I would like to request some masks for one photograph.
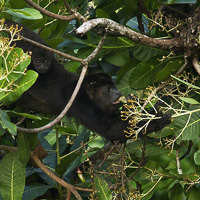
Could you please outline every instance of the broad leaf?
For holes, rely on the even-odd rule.
[[[38,75],[35,71],[29,70],[25,73],[27,74],[20,78],[17,84],[12,91],[8,92],[2,92],[0,96],[0,100],[5,103],[8,104],[12,103],[18,99],[22,94],[24,92],[30,88],[34,83],[36,80],[38,76]]]
[[[1,170],[0,177],[0,188],[1,194],[4,199],[5,200],[18,200],[22,199],[22,195],[24,190],[25,184],[25,168],[19,160],[18,161],[17,153],[12,152],[8,154],[7,154],[2,160],[0,164],[0,172]]]
[[[129,79],[130,85],[131,87],[135,89],[142,89],[147,87],[147,86],[152,84],[155,80],[155,74],[159,67],[159,62],[157,58],[158,57],[154,58],[153,58],[147,61],[144,61],[138,64],[133,70],[131,75],[130,76],[130,81]]]
[[[200,133],[200,112],[198,108],[197,110],[193,110],[191,111],[191,115],[184,115],[176,118],[173,123],[172,125],[174,125],[175,129],[176,136],[177,135],[182,134],[182,139],[185,140],[191,140],[199,137]]]
[[[98,200],[111,200],[112,198],[112,194],[108,184],[107,183],[107,182],[99,177],[96,177],[95,180],[95,186],[97,190],[97,194]]]
[[[169,76],[170,78],[170,74],[172,74],[176,72],[183,64],[183,60],[179,59],[175,60],[173,60],[169,61],[166,65],[161,71],[156,74],[156,81],[158,81],[158,82],[166,80]]]
[[[33,200],[40,196],[44,194],[47,190],[53,188],[50,186],[37,183],[39,184],[34,183],[36,184],[31,184],[26,186],[23,194],[23,199],[21,200]]]
[[[194,99],[190,98],[183,97],[179,97],[181,100],[187,103],[192,104],[200,104],[199,102]]]
[[[16,135],[17,131],[16,125],[10,122],[10,119],[6,112],[5,112],[2,110],[0,110],[0,122],[1,126],[3,129],[7,129],[12,135]]]
[[[188,200],[194,200],[199,199],[200,195],[200,191],[199,188],[198,188],[195,186],[193,186],[193,187],[189,189],[189,196]]]
[[[31,8],[15,9],[11,9],[11,8],[5,11],[2,12],[5,12],[15,17],[26,19],[42,19],[43,17],[39,11],[35,9]]]
[[[143,61],[147,61],[154,57],[161,55],[167,55],[167,52],[159,49],[156,49],[148,47],[142,45],[136,44],[134,48],[133,54],[138,60]]]
[[[180,184],[176,184],[172,189],[171,188],[168,194],[170,200],[186,200],[186,199],[183,188]]]
[[[30,157],[30,146],[28,134],[19,132],[17,135],[17,139],[18,151],[18,157],[21,162],[25,167]]]
[[[122,66],[126,63],[129,58],[129,51],[127,50],[116,50],[114,51],[113,51],[105,56],[106,61],[114,65],[118,66]]]
[[[200,150],[198,150],[198,151],[194,153],[194,160],[196,165],[200,165]]]
[[[194,4],[198,1],[196,0],[167,0],[167,2],[165,3],[170,4]]]

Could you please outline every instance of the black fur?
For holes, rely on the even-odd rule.
[[[128,125],[127,121],[122,121],[120,115],[119,106],[121,106],[117,101],[121,95],[119,91],[116,88],[115,84],[110,76],[104,73],[97,73],[93,74],[88,74],[85,78],[78,94],[73,104],[68,113],[68,116],[75,117],[78,121],[89,129],[94,131],[100,134],[111,141],[121,140],[119,141],[123,142],[127,140],[124,131]],[[24,107],[40,113],[55,114],[60,114],[66,105],[73,92],[79,77],[78,75],[65,70],[63,66],[57,62],[50,54],[51,61],[51,65],[47,70],[42,73],[39,72],[39,76],[34,85],[29,90],[24,93],[16,103]],[[164,116],[160,119],[151,121],[146,131],[149,133],[155,131],[160,130],[165,126],[170,123],[169,116]],[[40,55],[43,51],[42,49],[34,46],[23,41],[16,44],[25,51],[32,50],[32,59],[33,61],[39,51]],[[38,35],[29,30],[25,27],[23,27],[23,35],[43,44],[45,43]],[[33,62],[29,67],[37,71],[37,67],[33,68]],[[143,122],[137,125],[142,127]],[[45,50],[45,55],[49,54]],[[36,53],[33,49],[36,48]]]
[[[120,117],[119,104],[114,104],[121,95],[110,76],[104,73],[87,74],[80,89],[80,90],[73,104],[68,113],[68,116],[75,117],[78,121],[89,129],[94,131],[100,134],[111,141],[121,140],[119,141],[123,142],[127,140],[124,131],[128,125],[127,121],[122,121]],[[56,67],[44,74],[40,75],[36,82],[29,90],[25,92],[17,102],[17,104],[40,113],[56,114],[60,114],[64,108],[73,92],[79,77],[78,75],[71,73],[64,69],[58,62]],[[169,116],[164,115],[161,119],[151,121],[147,129],[147,133],[160,130],[165,126],[170,123]],[[142,126],[145,122],[141,122],[138,126]]]

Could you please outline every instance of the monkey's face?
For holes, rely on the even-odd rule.
[[[33,57],[32,59],[32,63],[33,69],[39,73],[39,74],[44,73],[46,73],[50,67],[51,65],[51,59],[50,59],[46,57]]]
[[[87,95],[88,93],[89,97],[93,102],[96,106],[97,106],[103,111],[109,115],[112,115],[117,113],[115,112],[119,112],[118,109],[119,108],[121,104],[119,99],[122,95],[121,94],[117,89],[115,84],[109,75],[108,75],[104,73],[98,73],[96,74],[92,74],[87,76],[85,80],[85,82],[88,82],[84,85]]]
[[[53,54],[50,52],[46,50],[39,47],[34,47],[30,50],[32,51],[31,60],[32,69],[39,73],[39,74],[46,73],[49,69],[50,68],[53,61]]]

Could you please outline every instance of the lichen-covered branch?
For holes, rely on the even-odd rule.
[[[134,31],[122,25],[117,23],[112,20],[104,18],[99,18],[97,19],[93,19],[89,21],[82,24],[76,31],[76,33],[80,35],[84,35],[87,32],[97,27],[98,28],[100,28],[104,31],[111,35],[126,37],[130,39],[131,41],[142,44],[146,46],[162,49],[170,49],[175,47],[179,47],[179,48],[183,47],[181,40],[177,39],[158,39],[149,37],[140,33]]]

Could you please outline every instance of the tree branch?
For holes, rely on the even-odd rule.
[[[30,154],[32,159],[38,167],[52,179],[67,189],[69,189],[75,196],[78,200],[82,200],[81,196],[80,195],[74,188],[72,185],[66,182],[58,177],[43,164],[40,160],[34,153],[35,152],[31,152],[31,154]]]
[[[83,60],[81,59],[70,55],[59,51],[55,49],[51,48],[47,46],[34,41],[30,39],[23,36],[21,36],[18,34],[15,35],[18,36],[22,37],[22,41],[23,40],[32,44],[36,46],[40,47],[49,51],[57,54],[67,58],[71,60],[77,61],[78,62],[82,62]]]
[[[66,16],[62,16],[51,12],[41,7],[32,1],[30,0],[23,0],[26,2],[31,6],[39,11],[44,14],[48,16],[56,19],[69,21],[71,20],[78,19],[78,14],[76,13],[71,14],[73,15]]]
[[[16,33],[15,35],[17,39],[17,37],[18,37],[26,42],[30,43],[36,46],[40,47],[49,51],[57,54],[64,57],[69,59],[72,60],[79,62],[83,62],[83,59],[78,58],[65,53],[61,52],[57,50],[42,44],[30,39],[23,36],[20,36],[22,35]],[[2,30],[5,32],[10,33],[10,31],[8,30]],[[17,30],[17,27],[16,28]]]
[[[150,47],[157,48],[165,50],[168,49],[168,50],[175,47],[179,47],[179,48],[183,47],[183,43],[178,39],[162,39],[164,40],[152,38],[142,34],[134,31],[122,25],[117,23],[112,20],[104,18],[99,18],[97,19],[93,19],[89,21],[82,24],[76,31],[76,33],[80,35],[84,35],[87,32],[96,27],[101,28],[103,28],[104,31],[112,35],[126,37],[130,39],[132,41]]]

